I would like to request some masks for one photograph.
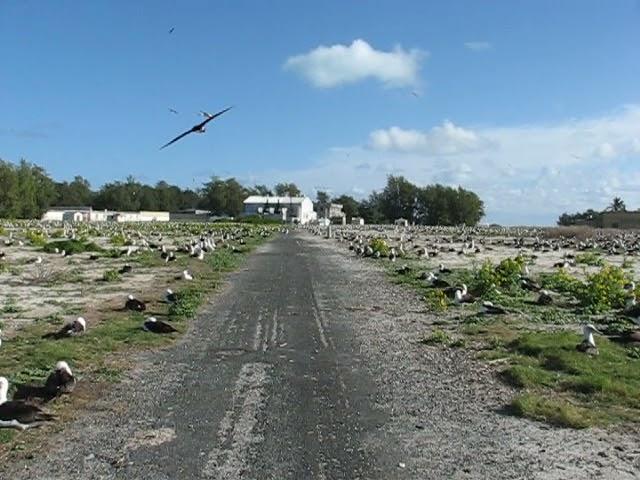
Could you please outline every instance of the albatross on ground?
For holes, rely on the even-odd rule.
[[[150,317],[143,323],[143,329],[150,332],[155,333],[163,334],[167,333],[178,332],[173,326],[166,322],[157,320],[155,317]]]
[[[43,338],[48,338],[59,339],[79,335],[86,331],[86,320],[82,317],[78,317],[78,318],[64,325],[61,329],[56,332],[54,332],[43,335]]]
[[[141,312],[146,310],[146,306],[144,302],[135,298],[133,295],[129,295],[126,302],[125,303],[125,309],[133,311]]]
[[[54,416],[45,412],[37,406],[21,401],[14,400],[9,402],[7,398],[9,383],[6,377],[0,377],[0,428],[14,428],[22,430],[32,427],[38,426],[45,422],[55,420]]]
[[[598,355],[598,350],[596,346],[594,338],[593,333],[601,333],[591,324],[587,324],[583,326],[583,340],[580,344],[576,345],[576,350],[591,355]]]

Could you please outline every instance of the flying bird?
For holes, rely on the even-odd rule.
[[[181,134],[160,148],[163,149],[168,146],[176,142],[191,133],[205,133],[205,125],[212,120],[226,112],[233,107],[229,107],[213,115],[206,114],[207,118],[200,123],[194,126],[189,130]],[[207,112],[201,112],[204,114]]]
[[[168,108],[169,111],[174,114],[178,114],[178,110],[177,112],[176,110],[172,108]]]
[[[175,29],[175,27],[171,27],[168,32],[169,34],[173,33],[173,32]]]

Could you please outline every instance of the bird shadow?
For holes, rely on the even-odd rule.
[[[39,403],[48,403],[56,396],[53,395],[43,386],[28,384],[17,384],[16,389],[13,395],[13,400],[20,400]]]

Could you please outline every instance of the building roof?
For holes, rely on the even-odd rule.
[[[244,200],[244,204],[282,204],[300,204],[308,197],[294,197],[262,196],[250,196]]]
[[[48,211],[91,211],[93,207],[89,206],[53,206],[48,208]]]

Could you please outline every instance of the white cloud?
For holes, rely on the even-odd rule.
[[[604,142],[597,147],[595,151],[596,155],[603,159],[610,159],[616,157],[616,151],[614,147],[608,142]]]
[[[450,155],[474,150],[480,148],[485,142],[473,131],[459,127],[448,121],[444,121],[441,126],[437,126],[426,132],[421,132],[417,130],[404,130],[395,126],[387,129],[373,131],[370,135],[369,147],[378,150],[417,153],[444,155]]]
[[[465,42],[464,45],[466,48],[476,52],[485,51],[491,49],[492,47],[491,43],[490,43],[486,41],[471,41],[469,42]]]
[[[406,51],[399,46],[388,52],[377,50],[361,39],[356,39],[349,45],[338,44],[330,46],[320,46],[305,54],[290,57],[285,63],[284,68],[295,72],[306,78],[313,86],[321,88],[329,88],[341,85],[355,83],[370,78],[375,78],[388,87],[414,86],[418,84],[418,74],[421,61],[427,53],[417,49]]]
[[[381,190],[388,174],[401,174],[417,184],[441,183],[454,186],[461,185],[477,192],[486,203],[487,221],[514,224],[552,224],[562,212],[605,207],[614,195],[621,195],[630,208],[640,208],[640,153],[636,139],[640,130],[640,105],[627,107],[605,116],[547,124],[494,127],[459,126],[447,121],[426,131],[393,127],[372,132],[362,145],[332,149],[309,166],[285,173],[304,189],[312,192],[311,186],[321,184],[329,186],[337,194],[344,192],[357,195],[362,191]],[[284,172],[265,172],[262,182],[279,181]],[[357,192],[353,189],[357,178]]]

